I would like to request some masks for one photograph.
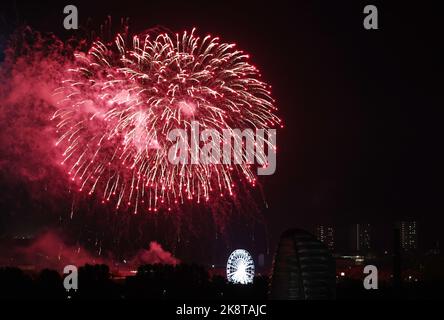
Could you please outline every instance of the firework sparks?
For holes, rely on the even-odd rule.
[[[58,110],[54,114],[58,136],[57,144],[63,155],[62,165],[66,167],[71,179],[79,186],[79,190],[99,196],[104,203],[113,200],[117,209],[121,207],[132,207],[134,213],[164,209],[170,210],[189,199],[199,202],[210,201],[212,197],[232,197],[240,179],[254,186],[256,181],[251,164],[172,164],[168,159],[168,150],[175,144],[167,139],[168,132],[178,128],[189,130],[195,120],[204,128],[229,129],[240,128],[266,129],[281,126],[281,121],[275,114],[276,109],[268,85],[261,81],[259,70],[248,62],[249,56],[235,48],[234,44],[221,43],[218,38],[209,36],[202,39],[194,35],[194,30],[190,33],[134,36],[131,45],[126,44],[121,34],[117,36],[114,44],[106,45],[101,42],[95,42],[87,54],[77,53],[75,67],[68,70],[69,75],[55,92],[60,98]]]

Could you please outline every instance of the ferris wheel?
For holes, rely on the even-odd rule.
[[[254,266],[254,262],[249,252],[243,249],[237,249],[231,253],[228,259],[227,264],[227,278],[229,282],[233,283],[246,284],[253,283],[254,274],[255,270]]]

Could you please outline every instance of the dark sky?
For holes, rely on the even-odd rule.
[[[420,239],[423,247],[428,247],[436,238],[443,240],[442,164],[441,115],[438,111],[438,97],[442,97],[442,73],[437,67],[442,64],[443,52],[438,49],[442,41],[442,27],[438,9],[428,4],[408,5],[404,2],[354,1],[206,1],[197,2],[185,1],[103,1],[68,1],[78,7],[81,25],[90,17],[98,25],[109,14],[116,20],[122,16],[129,17],[132,30],[137,31],[160,25],[179,31],[196,27],[203,33],[215,34],[251,53],[253,62],[261,69],[264,79],[273,85],[273,92],[286,126],[277,136],[279,149],[276,174],[263,179],[269,208],[264,213],[274,243],[281,232],[288,227],[312,228],[317,222],[338,225],[338,230],[345,230],[353,222],[369,222],[374,224],[375,236],[380,243],[389,242],[392,223],[400,219],[417,219],[420,224]],[[12,23],[24,22],[41,31],[53,31],[62,38],[70,35],[62,26],[64,2],[14,2],[6,0],[2,5],[7,7],[0,17],[6,34]],[[379,10],[379,30],[368,31],[363,28],[363,9],[366,4],[375,4]]]

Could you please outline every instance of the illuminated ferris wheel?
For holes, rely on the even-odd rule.
[[[244,284],[248,284],[253,282],[255,268],[254,267],[254,262],[249,252],[243,249],[238,249],[233,251],[229,257],[227,263],[227,278],[229,282],[234,283]]]

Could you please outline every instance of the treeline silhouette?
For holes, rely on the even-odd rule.
[[[36,274],[26,272],[16,267],[0,267],[0,299],[54,299],[58,300],[71,299],[143,299],[166,300],[174,299],[181,300],[264,300],[269,298],[269,276],[256,276],[252,285],[238,285],[227,283],[225,277],[219,276],[211,277],[204,267],[195,265],[180,264],[176,266],[164,265],[141,265],[135,275],[122,278],[113,278],[108,265],[86,265],[78,269],[78,290],[66,291],[63,285],[64,276],[53,270],[45,269]],[[442,299],[444,295],[444,279],[435,277],[428,279],[423,279],[418,282],[404,282],[401,287],[397,289],[389,282],[382,282],[377,290],[364,290],[362,280],[344,279],[339,279],[336,285],[336,299],[355,300],[415,299]]]
[[[256,277],[252,285],[237,285],[228,283],[224,277],[218,276],[210,277],[204,266],[180,264],[176,266],[164,265],[141,265],[134,276],[130,276],[123,279],[113,279],[108,265],[86,265],[78,269],[78,290],[66,291],[63,285],[63,276],[54,270],[45,269],[36,275],[31,275],[15,267],[6,267],[0,268],[0,299],[68,299],[127,299],[200,299],[204,300],[247,299],[261,300],[267,298],[268,286],[268,277],[262,276]]]

